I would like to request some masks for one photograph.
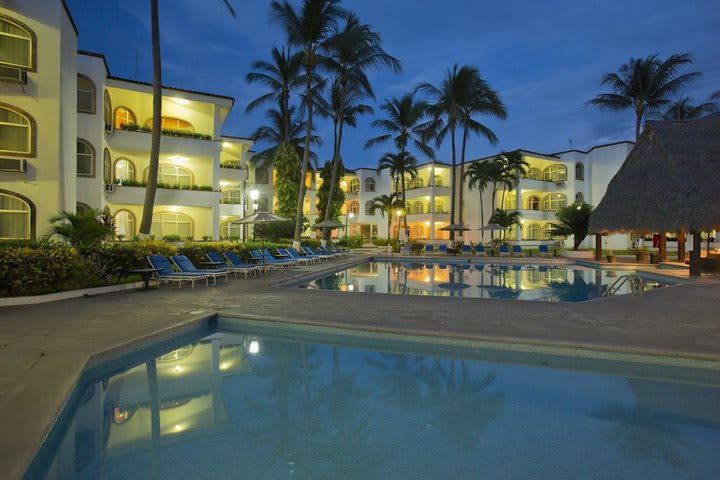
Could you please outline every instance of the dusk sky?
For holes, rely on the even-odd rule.
[[[477,137],[468,145],[468,159],[492,155],[500,151],[520,148],[549,154],[573,148],[585,150],[601,143],[634,139],[634,114],[630,111],[610,114],[585,105],[586,101],[607,90],[598,83],[605,72],[615,71],[630,58],[657,53],[662,59],[674,53],[691,53],[695,64],[683,70],[704,73],[683,92],[697,103],[708,101],[709,94],[720,89],[720,10],[716,0],[608,0],[601,2],[555,0],[548,2],[510,0],[491,2],[451,0],[347,0],[342,3],[382,35],[386,51],[403,62],[402,74],[371,73],[377,106],[387,97],[404,95],[421,82],[439,83],[453,63],[474,65],[507,104],[508,120],[482,119],[500,137],[497,146]],[[269,0],[230,0],[239,15],[233,20],[220,0],[160,0],[164,85],[234,96],[237,101],[224,127],[224,134],[247,137],[266,120],[262,111],[245,114],[246,103],[265,92],[261,87],[244,82],[253,60],[269,60],[271,47],[285,45],[285,34],[271,16]],[[112,2],[67,0],[80,32],[79,49],[106,54],[112,75],[145,81],[152,81],[149,0],[119,0]],[[394,150],[391,144],[364,151],[364,141],[380,133],[368,125],[375,116],[366,116],[355,129],[347,130],[342,154],[348,167],[374,167],[384,152]],[[321,120],[316,131],[326,140],[320,151],[322,161],[330,158],[332,139],[329,121]],[[450,162],[448,141],[438,151],[438,160]],[[136,51],[139,59],[136,78]]]

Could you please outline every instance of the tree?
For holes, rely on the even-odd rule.
[[[528,163],[519,151],[515,151],[511,152],[502,152],[495,160],[500,163],[503,179],[501,183],[503,187],[502,205],[505,209],[505,194],[507,190],[511,190],[516,188],[520,178],[523,175],[527,172]]]
[[[114,225],[108,212],[103,212],[99,210],[91,210],[77,213],[64,211],[60,214],[55,216],[50,219],[51,223],[59,222],[58,224],[50,226],[48,237],[58,236],[77,249],[79,253],[84,254],[89,253],[95,247],[105,240],[112,239],[114,232]]]
[[[262,165],[265,161],[274,159],[276,155],[277,150],[282,144],[286,143],[294,149],[297,155],[299,164],[304,151],[304,143],[305,139],[303,132],[306,126],[305,122],[297,119],[291,121],[288,133],[288,140],[285,140],[285,135],[283,132],[286,116],[278,109],[267,109],[266,114],[270,121],[270,124],[259,127],[252,133],[251,138],[256,142],[270,145],[267,148],[255,154],[251,160],[258,165]],[[313,135],[310,142],[314,145],[320,145],[320,140],[318,136]],[[295,116],[295,107],[291,106],[287,115],[291,117]],[[317,154],[311,151],[309,154],[314,163],[317,159]]]
[[[713,113],[717,111],[717,105],[713,102],[708,102],[694,106],[690,97],[681,97],[669,105],[662,115],[661,118],[665,120],[679,120],[699,118]]]
[[[413,92],[405,95],[399,99],[395,98],[386,99],[380,108],[387,114],[387,118],[374,120],[371,124],[372,127],[379,128],[386,132],[367,141],[365,145],[365,149],[391,140],[400,152],[406,152],[410,143],[421,153],[431,159],[435,159],[435,154],[432,148],[428,146],[424,135],[430,123],[427,119],[427,102],[415,100]]]
[[[270,4],[275,16],[281,22],[287,34],[289,44],[302,48],[302,56],[305,73],[306,125],[305,144],[302,158],[301,177],[299,188],[295,233],[293,239],[293,247],[299,250],[302,231],[302,210],[305,194],[305,179],[308,168],[313,127],[313,101],[315,73],[319,63],[323,64],[325,60],[320,53],[331,36],[338,19],[346,13],[339,5],[339,0],[304,0],[298,13],[286,0],[282,2],[275,0]]]
[[[480,208],[481,226],[485,226],[484,216],[483,193],[484,191],[492,181],[492,170],[494,167],[492,163],[487,161],[481,162],[473,162],[465,172],[463,181],[467,180],[470,189],[477,187],[480,199]],[[484,230],[480,234],[484,236]]]
[[[153,67],[153,80],[152,84],[153,106],[151,141],[151,148],[148,171],[148,178],[141,222],[138,232],[142,235],[149,235],[151,227],[157,186],[157,179],[159,168],[159,159],[161,135],[162,105],[162,86],[160,41],[158,0],[150,0],[151,20],[151,36]],[[235,12],[228,0],[222,0],[234,18]]]
[[[292,218],[296,213],[296,202],[298,198],[298,193],[300,177],[300,163],[298,154],[295,149],[287,143],[283,143],[276,149],[273,165],[276,171],[276,178],[275,185],[277,201],[275,211],[278,215]]]
[[[329,217],[326,216],[326,220],[330,219],[338,221],[340,217],[345,198],[344,192],[336,186],[337,194],[332,197],[331,208],[328,208],[328,201],[334,169],[334,164],[331,162],[326,162],[324,166],[320,171],[320,176],[323,182],[318,189],[316,198],[317,202],[316,204],[318,212],[329,212]],[[339,184],[339,178],[345,175],[345,170],[341,159],[338,169],[338,177],[335,181]],[[331,229],[324,229],[329,233]]]
[[[404,209],[406,204],[406,177],[409,176],[411,180],[417,176],[417,163],[416,158],[403,150],[396,154],[390,153],[386,153],[378,162],[377,170],[378,174],[384,170],[389,170],[390,176],[395,179],[396,185],[399,183],[401,187],[401,202]],[[404,227],[407,232],[407,214],[404,217]]]
[[[565,236],[574,235],[574,240],[573,250],[578,250],[579,246],[588,234],[589,222],[593,207],[585,202],[577,202],[569,206],[561,208],[556,212],[557,223],[553,224],[553,228],[551,234],[554,236]]]
[[[495,211],[489,220],[490,223],[494,223],[498,225],[502,226],[506,229],[503,232],[503,240],[505,239],[505,235],[506,231],[515,225],[520,224],[520,219],[521,213],[518,211],[510,211],[498,208]]]
[[[678,69],[683,66],[692,63],[691,57],[687,54],[674,54],[664,61],[655,54],[642,58],[632,58],[619,68],[618,72],[609,72],[602,77],[601,84],[609,86],[613,92],[600,94],[587,103],[598,107],[602,110],[620,111],[630,109],[634,110],[636,117],[635,131],[636,139],[639,138],[642,121],[646,114],[666,106],[671,103],[669,97],[678,92],[691,80],[699,76],[698,72],[687,73],[682,75],[677,75]]]
[[[397,193],[392,193],[389,195],[382,194],[373,198],[369,213],[374,216],[378,210],[382,214],[380,215],[387,219],[388,231],[388,239],[390,236],[390,230],[393,214],[396,210],[404,208],[404,205],[400,201]]]

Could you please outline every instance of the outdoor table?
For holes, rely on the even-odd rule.
[[[458,249],[450,247],[448,247],[447,250],[447,254],[450,255],[457,256],[458,252],[459,252]]]
[[[141,278],[144,283],[144,287],[136,290],[140,291],[145,291],[149,290],[149,281],[152,276],[158,272],[162,269],[154,268],[141,268],[139,269],[127,270],[127,274],[137,275],[141,276]]]

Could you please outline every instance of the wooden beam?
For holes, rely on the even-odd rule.
[[[595,237],[595,260],[597,261],[601,261],[602,259],[602,235],[600,234],[596,234]]]
[[[662,261],[667,261],[667,238],[665,232],[661,232],[659,235],[658,251],[659,261],[664,262]]]
[[[699,277],[701,274],[701,254],[702,242],[701,235],[699,231],[691,232],[693,239],[692,243],[693,249],[690,254],[689,269],[689,273],[690,277]]]
[[[686,253],[685,248],[685,232],[681,231],[677,233],[678,240],[677,261],[683,263],[685,262]]]

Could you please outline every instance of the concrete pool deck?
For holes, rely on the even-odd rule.
[[[213,313],[300,324],[459,338],[684,357],[720,361],[720,312],[717,307],[720,296],[720,278],[709,276],[692,282],[648,292],[641,298],[622,296],[575,304],[440,297],[406,296],[296,289],[266,288],[263,278],[220,280],[215,287],[198,286],[194,289],[165,286],[158,291],[113,293],[43,304],[0,308],[0,479],[20,478],[61,410],[89,359],[99,354],[165,333],[169,335]],[[349,259],[298,268],[291,274],[297,276],[354,263],[366,256],[356,255]],[[270,283],[282,282],[290,278],[283,273],[271,273]],[[417,261],[417,257],[396,257],[398,261]],[[519,263],[527,263],[528,259],[511,259]],[[669,272],[676,275],[687,275],[682,272]]]

